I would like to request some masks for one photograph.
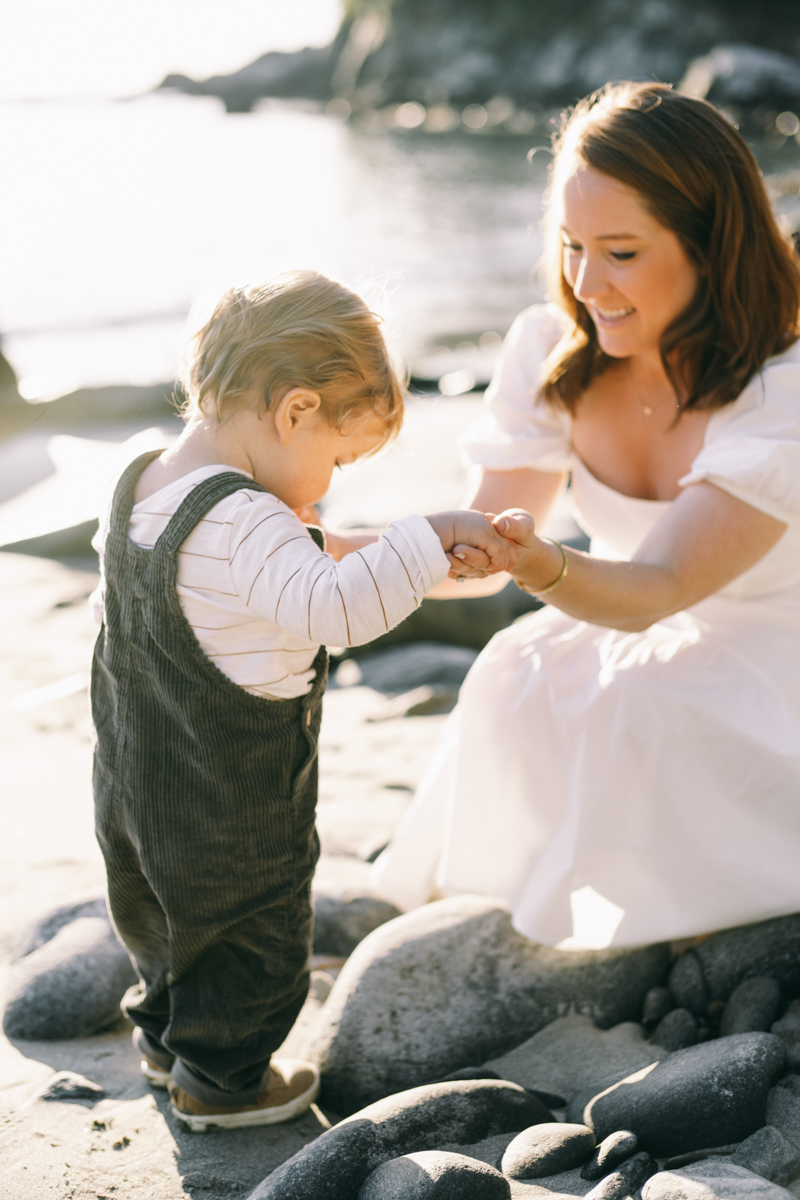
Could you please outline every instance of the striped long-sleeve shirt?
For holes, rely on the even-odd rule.
[[[343,646],[366,643],[395,626],[420,604],[423,595],[445,577],[450,565],[429,522],[416,514],[393,522],[377,542],[349,555],[338,563],[318,548],[296,515],[272,494],[241,489],[215,505],[184,542],[178,556],[177,592],[183,613],[207,656],[233,681],[251,693],[270,699],[285,699],[308,693],[314,676],[311,665],[320,644]],[[204,479],[231,468],[219,464],[191,472],[133,507],[128,536],[140,546],[152,547],[187,494]],[[107,515],[94,542],[102,561]],[[102,614],[102,577],[92,602],[97,616]]]

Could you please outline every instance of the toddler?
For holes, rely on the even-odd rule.
[[[141,456],[122,473],[100,530],[102,626],[94,653],[91,696],[96,738],[94,781],[97,835],[107,866],[109,906],[119,935],[131,953],[141,980],[123,999],[147,1079],[170,1090],[173,1113],[194,1130],[274,1123],[298,1116],[317,1097],[319,1075],[312,1063],[270,1059],[293,1025],[307,994],[312,918],[310,887],[319,848],[314,825],[317,787],[317,744],[327,669],[326,643],[350,646],[368,642],[403,620],[434,585],[465,560],[492,572],[512,565],[514,550],[483,514],[461,511],[394,521],[379,539],[335,563],[322,546],[322,533],[294,515],[325,495],[334,468],[373,453],[398,433],[402,418],[403,394],[389,362],[377,319],[354,293],[318,274],[301,272],[260,287],[227,291],[190,343],[184,374],[186,428],[171,449]]]

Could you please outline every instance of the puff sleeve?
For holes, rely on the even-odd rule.
[[[709,421],[704,446],[693,462],[690,472],[678,481],[683,487],[705,480],[789,526],[800,526],[800,346],[796,343],[788,352],[769,361],[735,401],[714,413]]]
[[[555,306],[540,304],[527,309],[516,318],[508,334],[491,383],[486,393],[486,410],[461,438],[461,450],[466,463],[498,471],[528,468],[548,472],[562,472],[570,469],[572,459],[570,415],[556,410],[538,397],[542,364],[563,334],[566,320]]]

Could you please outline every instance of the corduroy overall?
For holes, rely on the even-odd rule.
[[[127,536],[136,480],[155,454],[146,454],[124,471],[115,493],[104,551],[104,619],[94,652],[91,698],[95,729],[94,788],[97,835],[107,866],[109,905],[116,929],[133,957],[142,981],[123,999],[123,1010],[154,1042],[176,1056],[172,1078],[202,1103],[236,1106],[256,1101],[271,1057],[295,1021],[307,993],[312,924],[310,885],[320,849],[314,824],[317,790],[317,747],[328,654],[321,647],[314,662],[316,677],[308,695],[272,702],[250,694],[230,680],[206,657],[182,612],[176,590],[177,552],[191,531],[216,503],[240,488],[264,489],[240,474],[223,472],[200,483],[183,501],[152,550],[138,546]]]

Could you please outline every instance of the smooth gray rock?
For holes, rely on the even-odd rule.
[[[85,1036],[105,1027],[120,1016],[120,1002],[127,988],[138,981],[127,953],[115,936],[107,919],[99,917],[81,917],[64,927],[50,940],[15,963],[10,972],[3,1026],[8,1037],[29,1040],[58,1040]]]
[[[251,1195],[252,1200],[355,1200],[368,1175],[384,1162],[404,1155],[435,1149],[447,1143],[470,1144],[505,1132],[516,1132],[542,1120],[551,1120],[551,1114],[542,1104],[515,1084],[492,1081],[464,1081],[430,1085],[395,1094],[350,1116],[297,1153],[264,1180]]]
[[[698,1030],[697,1023],[691,1012],[685,1008],[677,1008],[670,1011],[659,1023],[652,1035],[653,1042],[671,1052],[683,1049],[696,1044],[698,1039]]]
[[[647,1180],[658,1171],[658,1164],[647,1152],[639,1152],[626,1160],[615,1170],[605,1176],[587,1195],[593,1200],[623,1200],[627,1197],[634,1197]]]
[[[311,1053],[322,1069],[323,1101],[339,1112],[351,1112],[365,1103],[504,1053],[570,1010],[583,1010],[605,1028],[638,1015],[646,991],[663,975],[668,959],[668,947],[657,945],[634,950],[564,952],[530,942],[512,929],[508,911],[488,898],[461,895],[424,906],[378,928],[358,946],[341,973],[326,1004]]]
[[[694,950],[687,950],[678,959],[671,970],[668,981],[669,990],[678,1005],[686,1009],[696,1017],[705,1017],[710,999],[700,963]]]
[[[755,976],[771,976],[788,994],[797,994],[800,989],[800,913],[728,930],[713,935],[682,956],[671,975],[669,985],[678,1003],[701,1015],[674,990],[673,983],[675,972],[684,959],[694,956],[710,1001],[726,1001],[739,984]]]
[[[780,1079],[777,1086],[788,1091],[794,1095],[800,1096],[800,1075],[794,1074],[789,1074]]]
[[[622,1128],[636,1133],[641,1146],[657,1157],[666,1157],[706,1147],[742,1141],[764,1124],[768,1092],[783,1070],[784,1054],[780,1040],[769,1033],[748,1033],[708,1042],[677,1052],[651,1068],[647,1067],[601,1093],[586,1105],[583,1117],[599,1140]]]
[[[97,1101],[106,1095],[105,1089],[99,1085],[79,1074],[69,1071],[62,1071],[53,1075],[39,1093],[38,1098],[45,1101],[70,1101],[87,1100]]]
[[[746,980],[734,989],[724,1010],[720,1025],[720,1036],[729,1036],[733,1034],[757,1031],[768,1031],[777,1018],[781,1001],[781,989],[776,980],[769,976],[760,976]]]
[[[800,1175],[800,1150],[776,1128],[767,1124],[745,1139],[730,1157],[730,1162],[748,1169],[779,1185],[787,1184]]]
[[[642,1022],[649,1027],[653,1027],[661,1021],[674,1006],[673,998],[668,988],[664,986],[656,986],[648,991],[644,1002],[642,1014]]]
[[[313,953],[348,957],[359,943],[376,928],[400,915],[400,910],[390,902],[371,895],[314,895],[314,934]]]
[[[679,1170],[659,1172],[648,1180],[642,1190],[642,1200],[789,1200],[791,1194],[783,1188],[744,1168],[725,1160],[708,1160]]]
[[[800,1149],[800,1093],[794,1092],[783,1085],[785,1081],[781,1081],[781,1085],[771,1090],[768,1097],[766,1115],[767,1124],[779,1129],[779,1131]],[[797,1076],[790,1076],[789,1079],[797,1079]]]
[[[693,64],[695,71],[699,68],[709,75],[709,84],[704,91],[706,97],[718,106],[751,106],[757,104],[783,109],[800,98],[800,65],[790,56],[758,46],[729,44],[715,46],[710,53]]]
[[[780,1038],[786,1050],[786,1069],[793,1071],[800,1070],[800,1000],[792,1000],[789,1005],[783,1017],[772,1025],[771,1032]]]
[[[575,1014],[556,1020],[517,1047],[485,1064],[503,1077],[539,1093],[547,1092],[570,1099],[577,1094],[590,1091],[588,1098],[642,1067],[667,1057],[668,1052],[663,1046],[654,1046],[645,1040],[643,1028],[638,1022],[624,1022],[607,1030],[600,1030],[589,1017]]]
[[[459,687],[477,657],[477,651],[463,646],[456,646],[435,642],[412,642],[398,647],[358,656],[356,660],[346,660],[348,667],[345,677],[356,680],[355,662],[360,676],[359,683],[379,691],[391,693],[404,693],[423,685],[439,685]]]
[[[82,895],[44,911],[21,930],[14,942],[11,954],[12,961],[17,961],[53,939],[63,927],[82,917],[93,917],[109,919],[105,893],[96,892],[89,895]]]
[[[510,1200],[511,1192],[509,1181],[493,1167],[460,1154],[440,1151],[424,1151],[393,1159],[376,1168],[367,1178],[358,1194],[358,1200]]]
[[[572,1169],[584,1163],[595,1148],[595,1139],[593,1131],[583,1125],[556,1122],[539,1124],[522,1132],[510,1143],[502,1157],[501,1170],[507,1177],[518,1180],[541,1178]]]
[[[581,1177],[589,1181],[597,1181],[613,1170],[622,1162],[635,1153],[638,1147],[638,1140],[635,1134],[626,1130],[618,1130],[607,1137],[602,1141],[581,1171]]]

